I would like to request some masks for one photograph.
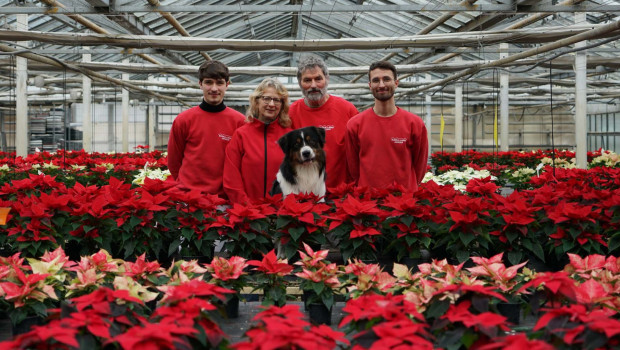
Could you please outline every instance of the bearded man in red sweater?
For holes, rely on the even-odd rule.
[[[173,177],[183,189],[200,191],[204,193],[216,194],[226,198],[223,188],[223,173],[225,154],[225,150],[235,130],[244,124],[245,117],[239,112],[225,105],[223,101],[226,90],[230,83],[230,74],[227,66],[220,61],[207,61],[201,65],[198,71],[199,85],[203,93],[203,100],[200,105],[182,112],[174,119],[169,138],[168,147],[168,167]]]
[[[311,126],[322,127],[326,132],[326,140],[324,148],[326,155],[326,186],[328,190],[343,183],[352,182],[348,174],[345,160],[346,156],[345,140],[346,126],[349,119],[359,113],[354,105],[343,98],[329,94],[327,90],[329,79],[328,67],[320,57],[312,55],[301,56],[298,63],[297,80],[304,97],[291,104],[289,114],[292,121],[292,128],[296,129]]]
[[[374,106],[350,119],[347,125],[346,141],[347,161],[349,172],[358,186],[366,186],[379,189],[387,188],[395,183],[403,186],[410,191],[416,191],[427,170],[428,146],[427,131],[424,123],[420,117],[396,106],[394,96],[395,91],[399,83],[395,66],[388,61],[379,61],[370,65],[369,72],[369,87],[375,99]]]

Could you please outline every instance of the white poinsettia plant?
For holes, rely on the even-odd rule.
[[[140,186],[144,184],[145,177],[146,178],[163,180],[164,182],[171,174],[169,170],[163,170],[159,168],[150,168],[148,161],[143,168],[139,170],[139,173],[134,176],[134,180],[131,182],[134,184],[140,185]]]
[[[466,166],[463,171],[451,170],[439,175],[434,175],[428,171],[421,182],[425,183],[431,180],[440,185],[453,185],[455,189],[464,192],[468,183],[471,179],[481,179],[490,177],[492,181],[497,181],[497,178],[491,174],[488,170],[476,170]]]
[[[589,165],[589,168],[593,168],[599,166],[615,167],[620,166],[620,156],[612,151],[607,150],[602,150],[600,156],[594,158]]]

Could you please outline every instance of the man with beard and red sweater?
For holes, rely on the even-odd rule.
[[[220,61],[207,61],[200,66],[198,73],[200,88],[203,92],[203,100],[200,105],[182,112],[174,119],[169,138],[168,147],[168,166],[173,178],[179,183],[179,187],[188,190],[195,190],[211,194],[216,194],[226,198],[223,188],[223,173],[225,154],[225,150],[235,130],[244,124],[244,115],[225,105],[223,101],[226,90],[230,83],[230,77],[228,67]]]
[[[348,168],[353,179],[358,186],[367,186],[372,188],[383,189],[389,187],[395,183],[403,186],[410,191],[415,191],[426,173],[428,153],[428,142],[425,124],[420,117],[396,106],[394,96],[398,83],[396,69],[394,65],[386,61],[379,61],[370,65],[369,72],[369,87],[375,99],[374,106],[350,119],[347,125],[346,142]]]
[[[347,173],[345,141],[346,125],[349,119],[359,113],[354,105],[341,97],[330,95],[327,91],[329,80],[329,74],[327,66],[321,58],[313,55],[306,55],[299,60],[297,74],[298,83],[304,97],[291,104],[289,111],[293,129],[314,126],[323,128],[326,132],[326,140],[324,148],[326,155],[326,186],[328,190],[351,180]]]

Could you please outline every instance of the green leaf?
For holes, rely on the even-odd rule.
[[[193,238],[194,234],[194,230],[190,227],[184,227],[181,229],[181,233],[183,237],[189,240],[190,240]]]
[[[352,241],[353,249],[358,249],[356,248],[360,247],[363,242],[362,240],[358,239]]]
[[[519,236],[518,233],[517,233],[513,231],[509,231],[505,233],[505,234],[509,242],[511,243]]]
[[[410,247],[415,245],[419,241],[417,236],[412,235],[408,235],[404,237],[408,247],[409,246]]]
[[[532,251],[538,258],[544,262],[545,262],[545,256],[542,247],[539,243],[536,243],[532,245]]]
[[[464,246],[468,246],[470,242],[472,242],[475,238],[475,236],[471,233],[463,233],[459,234],[459,237]]]
[[[411,216],[402,216],[401,218],[400,216],[400,221],[404,224],[409,227],[413,221],[413,217]]]
[[[136,242],[137,244],[136,240],[127,240],[123,245],[125,253],[124,259],[125,257],[125,259],[133,255],[135,250]]]
[[[460,250],[458,251],[457,251],[456,255],[459,262],[460,263],[465,261],[469,259],[469,252],[467,251]]]
[[[324,293],[322,296],[322,300],[323,304],[328,308],[326,309],[331,309],[334,303],[334,297],[333,293]]]
[[[562,246],[563,252],[571,252],[571,251],[575,246],[575,242],[573,241],[569,241],[565,240],[562,242]]]
[[[616,251],[620,246],[620,232],[618,232],[611,237],[608,242],[608,248],[610,253],[614,254],[618,253]]]
[[[324,284],[319,282],[320,283],[313,283],[312,287],[314,292],[316,295],[320,295],[324,289],[325,287],[325,285]]]
[[[129,227],[133,228],[134,227],[142,222],[142,219],[138,217],[134,216],[130,216],[132,217],[126,222],[129,226]]]
[[[521,251],[515,250],[517,251],[509,251],[507,254],[508,261],[513,265],[517,265],[518,264],[522,261],[523,257],[523,252]]]
[[[445,314],[448,309],[450,305],[450,301],[448,299],[444,299],[446,300],[438,301],[431,303],[427,310],[426,309],[425,315],[427,319],[437,319]]]
[[[123,242],[132,241],[133,233],[134,232],[128,231],[122,231],[121,237]]]
[[[276,229],[281,229],[281,228],[286,226],[287,225],[291,222],[291,218],[288,216],[278,216],[276,220]]]
[[[294,227],[296,228],[291,228],[288,230],[290,235],[293,240],[297,242],[302,235],[305,232],[305,228],[303,227]]]
[[[467,332],[462,336],[461,340],[466,349],[469,349],[474,342],[478,339],[478,334],[473,333],[469,332]]]
[[[54,218],[53,216],[51,220],[54,224],[54,226],[59,227],[63,226],[66,220],[66,217],[60,216],[55,216]]]
[[[176,251],[178,251],[179,246],[181,243],[180,239],[175,239],[177,240],[172,241],[168,248],[168,256],[172,256]]]
[[[260,221],[252,221],[249,226],[254,230],[261,233],[265,232],[266,228],[266,226],[264,222]]]

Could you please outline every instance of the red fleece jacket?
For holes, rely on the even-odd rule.
[[[284,154],[277,142],[280,137],[293,129],[281,127],[276,120],[268,125],[256,120],[236,130],[226,150],[226,157],[224,167],[224,177],[223,182],[224,190],[231,201],[241,203],[266,197],[271,188],[283,159]]]
[[[380,189],[388,187],[395,182],[412,191],[416,191],[425,174],[427,166],[428,148],[427,131],[424,123],[420,117],[402,109],[398,108],[397,113],[390,117],[381,117],[375,114],[372,107],[349,120],[347,126],[346,142],[347,150],[347,160],[350,173],[358,186],[367,186]]]
[[[224,196],[222,181],[225,154],[225,150],[235,130],[244,124],[245,117],[240,113],[227,107],[222,112],[212,113],[208,112],[196,106],[181,113],[174,119],[169,138],[168,147],[168,166],[173,178],[178,181],[181,187]]]
[[[294,129],[310,126],[323,127],[326,131],[326,142],[324,149],[326,156],[326,187],[333,188],[345,182],[351,182],[351,179],[347,172],[345,139],[346,129],[346,124],[350,118],[358,114],[358,111],[353,104],[338,96],[331,95],[326,103],[319,107],[315,108],[311,108],[306,105],[303,99],[298,100],[291,105],[289,110],[289,114],[292,120]]]

